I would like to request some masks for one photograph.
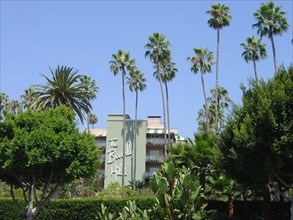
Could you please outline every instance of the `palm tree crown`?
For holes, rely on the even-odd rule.
[[[32,108],[36,107],[36,108],[40,109],[53,108],[63,105],[73,108],[75,112],[76,112],[82,123],[84,119],[86,114],[90,113],[92,108],[91,104],[84,87],[80,82],[81,75],[78,74],[78,71],[72,68],[64,66],[59,67],[55,70],[49,68],[52,75],[52,79],[42,74],[42,75],[47,81],[47,85],[34,85],[32,89],[36,92],[32,95],[36,98],[32,104]]]
[[[194,48],[195,55],[187,58],[192,64],[191,71],[195,73],[201,72],[201,79],[203,92],[204,96],[205,104],[205,110],[206,124],[206,128],[208,128],[208,120],[209,122],[208,115],[208,106],[204,82],[203,75],[208,72],[209,74],[211,71],[211,66],[214,62],[213,55],[213,53],[207,49],[201,48]]]
[[[127,75],[126,74],[126,69],[129,70],[131,70],[135,64],[135,60],[134,59],[130,59],[130,52],[122,51],[123,50],[118,50],[117,54],[112,54],[112,59],[114,59],[109,62],[111,72],[113,72],[115,76],[116,75],[121,71],[123,76]]]
[[[289,27],[287,20],[284,16],[286,14],[285,12],[280,10],[281,9],[280,5],[275,7],[274,2],[270,2],[266,3],[262,3],[260,9],[255,12],[254,15],[257,21],[257,23],[253,24],[253,28],[258,28],[257,32],[261,37],[266,36],[271,40],[272,48],[273,52],[274,66],[275,74],[277,73],[277,69],[276,52],[274,40],[274,35],[281,35],[288,30],[288,25]]]
[[[213,53],[206,48],[194,48],[195,55],[187,58],[192,64],[191,71],[195,73],[199,73],[197,72],[203,73],[203,74],[208,72],[209,74],[211,71],[211,65],[215,63],[214,62]]]
[[[266,50],[265,46],[267,45],[261,43],[261,39],[255,39],[254,36],[251,36],[246,39],[247,44],[241,43],[240,45],[244,48],[244,52],[242,54],[246,62],[251,61],[252,61],[254,65],[254,69],[255,75],[256,80],[258,80],[255,62],[266,57],[267,57]]]
[[[137,69],[130,72],[130,77],[127,77],[128,82],[130,91],[142,91],[146,89],[146,83],[145,85],[146,79],[145,77],[144,79],[144,74],[138,70]]]
[[[211,28],[217,29],[221,29],[226,26],[229,26],[231,18],[230,11],[229,7],[221,4],[217,4],[210,6],[213,8],[207,12],[213,17],[208,20],[208,23]]]

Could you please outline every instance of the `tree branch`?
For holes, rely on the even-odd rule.
[[[26,215],[25,211],[24,211],[16,200],[15,198],[12,184],[10,184],[10,194],[16,207],[17,207],[21,215],[26,216]]]
[[[273,171],[274,176],[286,187],[288,188],[292,188],[293,187],[288,184],[282,179],[274,172]]]

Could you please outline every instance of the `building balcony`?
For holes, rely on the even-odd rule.
[[[95,145],[101,148],[106,148],[106,141],[104,140],[95,140]]]
[[[105,162],[105,155],[100,155],[100,160],[101,164],[104,164]]]
[[[164,138],[146,138],[147,145],[148,144],[150,144],[156,146],[164,146]],[[170,138],[170,143],[173,144],[174,142],[173,138]],[[166,145],[168,142],[168,137],[166,140]]]
[[[148,179],[154,175],[154,173],[150,172],[145,172],[145,179]]]
[[[153,163],[162,163],[165,158],[166,157],[162,155],[160,156],[146,156],[146,162]]]

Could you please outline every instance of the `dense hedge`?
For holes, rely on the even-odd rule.
[[[117,199],[109,199],[105,200],[99,199],[55,199],[57,200],[52,199],[47,205],[46,207],[41,210],[40,215],[36,218],[39,220],[89,220],[94,219],[97,213],[100,208],[102,202],[108,208],[110,212],[120,212],[125,205],[127,200]],[[0,220],[16,220],[23,219],[18,215],[18,210],[13,203],[12,199],[0,199]],[[141,209],[149,209],[155,202],[155,198],[144,198],[142,199],[136,199],[137,206]],[[24,201],[18,200],[19,201],[24,207]]]
[[[111,212],[119,212],[126,203],[126,200],[116,199],[100,200],[102,199],[58,199],[56,200],[51,200],[44,209],[42,209],[40,214],[37,219],[38,220],[90,220],[95,219],[96,213],[100,208],[102,202],[108,207]],[[263,209],[261,201],[250,201],[245,204],[243,201],[234,201],[234,212],[236,217],[239,217],[234,219],[256,219],[256,215],[261,216]],[[0,199],[0,220],[19,220],[21,219],[16,208],[11,199]],[[228,206],[226,202],[216,201],[209,201],[208,204],[207,209],[211,209],[218,210],[218,213],[228,213]],[[155,202],[155,199],[151,198],[146,198],[142,199],[136,199],[137,206],[141,209],[150,209]],[[271,209],[272,219],[281,219],[281,204],[277,202],[271,202]],[[290,219],[290,204],[286,202],[285,207],[286,219]],[[24,206],[24,202],[20,201],[23,206]],[[216,219],[226,219],[225,217]],[[247,212],[248,216],[245,216]],[[155,220],[154,216],[152,219]]]

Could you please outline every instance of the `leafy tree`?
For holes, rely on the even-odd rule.
[[[145,57],[149,57],[151,61],[155,65],[154,68],[156,69],[155,73],[155,77],[159,80],[162,99],[163,110],[164,136],[164,141],[165,155],[167,154],[166,139],[166,117],[165,102],[162,78],[161,76],[162,72],[163,64],[167,61],[165,60],[170,58],[170,49],[169,51],[170,42],[166,40],[166,36],[162,34],[156,32],[151,36],[149,36],[149,41],[145,46],[146,51],[145,53]]]
[[[187,58],[192,64],[191,71],[195,73],[200,72],[201,74],[201,79],[203,92],[204,96],[205,104],[205,112],[206,122],[205,126],[207,132],[208,129],[209,116],[208,113],[208,106],[206,93],[203,75],[208,72],[209,73],[212,71],[211,66],[214,62],[213,57],[212,51],[211,53],[208,49],[200,48],[194,48],[195,55]]]
[[[240,45],[244,48],[244,52],[242,54],[246,62],[251,61],[253,62],[254,71],[255,75],[255,80],[258,81],[258,79],[256,67],[256,61],[263,59],[266,57],[267,57],[266,50],[265,46],[267,45],[261,43],[261,39],[255,39],[254,36],[251,36],[246,39],[247,44],[241,43]]]
[[[119,71],[121,71],[122,79],[122,88],[123,108],[123,152],[125,152],[125,110],[126,106],[125,101],[125,88],[124,90],[125,85],[124,81],[127,73],[126,70],[130,71],[134,68],[135,64],[135,60],[134,59],[130,59],[130,52],[127,52],[120,50],[116,54],[112,54],[112,59],[114,59],[109,62],[110,66],[110,70],[114,73],[115,77],[117,75]],[[122,174],[123,172],[122,179],[122,186],[124,186],[124,180],[125,160],[125,156],[123,153],[122,164]]]
[[[291,66],[288,71],[282,70],[271,80],[267,82],[261,81],[256,85],[255,81],[251,81],[249,89],[242,87],[243,92],[242,105],[234,109],[232,116],[228,121],[226,126],[221,136],[221,150],[222,150],[224,166],[228,173],[240,183],[249,187],[256,189],[262,189],[264,201],[264,213],[265,219],[270,219],[270,209],[269,204],[270,198],[269,185],[270,181],[276,180],[276,176],[283,175],[284,179],[288,178],[288,182],[292,184],[292,178],[285,175],[292,175],[291,171],[287,171],[292,167],[293,137],[293,126],[292,122],[293,112],[293,107],[292,103],[293,97],[293,72]]]
[[[206,12],[212,16],[208,21],[209,28],[210,27],[216,30],[217,30],[217,48],[216,67],[216,97],[218,97],[218,88],[219,82],[218,78],[219,72],[219,55],[220,49],[219,51],[220,45],[220,30],[226,26],[230,26],[230,21],[232,18],[230,14],[230,10],[228,6],[220,4],[216,4],[211,6],[212,8]],[[218,105],[215,105],[215,110],[216,116],[215,118],[216,122],[216,126],[218,122]]]
[[[49,201],[56,192],[59,186],[72,181],[77,178],[84,177],[89,177],[94,174],[98,168],[99,162],[99,157],[98,150],[94,143],[94,138],[88,134],[80,134],[76,127],[74,111],[67,107],[62,106],[55,109],[33,112],[20,112],[18,115],[8,114],[5,119],[0,125],[0,179],[10,185],[10,192],[13,199],[21,214],[31,220],[36,218],[40,211]],[[15,199],[14,189],[22,189],[25,202],[26,202],[26,210],[22,209]]]
[[[277,69],[276,52],[274,38],[275,35],[281,35],[288,30],[288,25],[287,19],[283,16],[287,13],[283,11],[281,11],[281,6],[275,6],[274,2],[272,1],[270,2],[262,3],[259,9],[253,14],[257,21],[257,23],[253,24],[253,27],[258,28],[257,33],[261,36],[259,37],[267,36],[271,41],[273,53],[274,64],[275,74],[277,73]]]
[[[58,67],[54,70],[50,68],[50,71],[52,75],[52,79],[42,74],[42,75],[47,81],[47,85],[43,85],[39,84],[33,86],[34,92],[33,97],[35,98],[33,103],[31,107],[43,110],[49,108],[55,108],[61,105],[67,106],[71,108],[75,111],[82,123],[85,118],[85,114],[89,114],[92,108],[88,94],[84,86],[80,81],[82,76],[78,74],[78,71],[72,68],[64,66]]]
[[[133,180],[131,180],[135,183],[136,181],[136,159],[137,145],[136,141],[137,131],[137,118],[138,100],[138,94],[139,90],[141,92],[146,89],[146,83],[145,85],[146,80],[143,73],[136,69],[130,72],[130,77],[126,78],[128,79],[127,83],[128,81],[130,91],[135,91],[135,122],[134,131],[135,129],[134,142],[135,146],[134,147],[134,167]],[[137,184],[133,184],[134,188],[134,190],[136,189],[136,185]]]

